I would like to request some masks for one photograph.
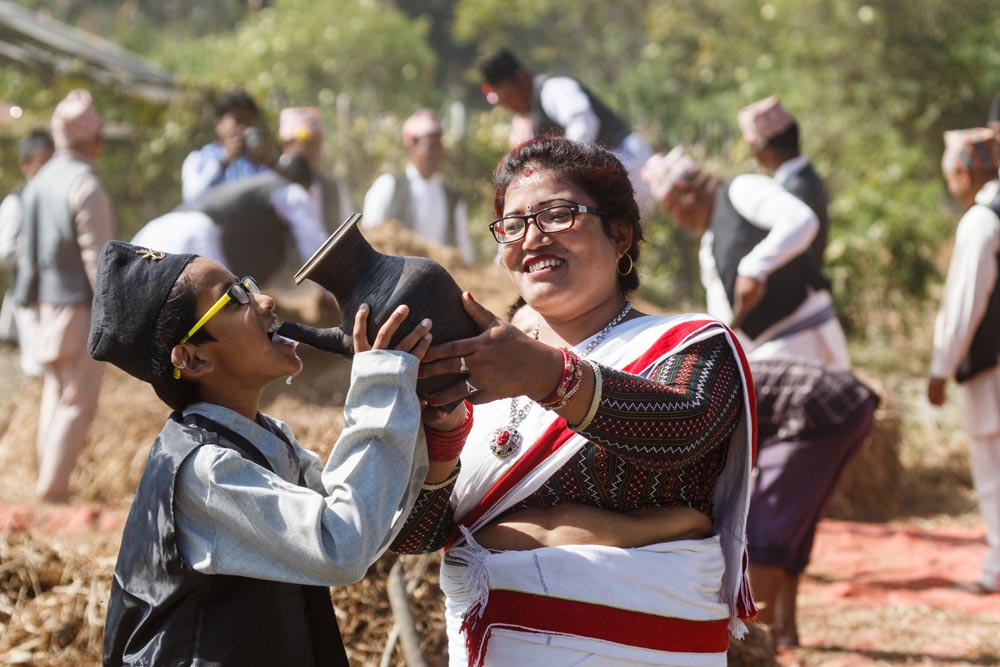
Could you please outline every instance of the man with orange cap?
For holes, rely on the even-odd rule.
[[[103,148],[103,123],[87,90],[71,91],[54,109],[51,126],[56,153],[32,178],[23,191],[23,249],[18,258],[15,297],[18,303],[38,312],[37,355],[44,368],[37,443],[39,475],[36,491],[39,500],[65,503],[69,497],[69,479],[97,409],[102,367],[86,353],[98,259],[103,245],[117,235],[117,220],[110,195],[91,167]]]
[[[986,127],[946,132],[942,168],[949,192],[966,210],[959,223],[946,281],[945,292],[935,323],[933,351],[927,391],[929,401],[937,407],[944,403],[947,380],[954,378],[961,387],[966,427],[970,442],[972,476],[981,514],[987,526],[987,551],[979,580],[960,585],[966,590],[980,594],[1000,592],[1000,269],[1000,197],[996,182],[1000,153],[996,132]]]
[[[798,122],[784,107],[777,96],[771,96],[744,107],[738,114],[738,123],[743,137],[750,147],[755,158],[762,167],[773,173],[773,178],[787,190],[809,206],[817,216],[820,226],[811,248],[821,263],[828,238],[829,229],[828,196],[824,183],[808,159],[800,151]]]
[[[421,109],[409,117],[402,126],[403,141],[410,160],[402,173],[382,174],[373,184],[365,195],[362,225],[371,228],[388,219],[394,219],[427,240],[438,244],[457,248],[466,262],[475,262],[475,253],[468,231],[466,206],[457,193],[445,184],[440,173],[445,154],[442,138],[442,127],[435,113],[429,109]]]
[[[335,178],[321,170],[321,165],[324,134],[320,110],[315,107],[289,107],[281,110],[279,117],[279,138],[282,143],[283,155],[302,155],[309,163],[313,179],[309,191],[318,209],[317,214],[330,234],[353,212],[353,205],[347,188]]]

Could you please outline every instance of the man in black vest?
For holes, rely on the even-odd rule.
[[[845,338],[834,309],[828,283],[820,271],[818,261],[809,249],[820,226],[813,212],[769,177],[749,173],[724,181],[705,171],[678,146],[667,155],[655,155],[642,171],[654,194],[673,216],[678,225],[702,237],[699,258],[709,313],[736,328],[752,360],[774,357],[804,358],[838,369],[850,368]]]
[[[772,173],[775,180],[812,209],[819,221],[820,227],[812,246],[812,250],[822,264],[829,231],[828,196],[822,180],[809,161],[800,151],[798,124],[782,105],[777,96],[771,96],[745,107],[738,113],[738,121],[743,137],[761,166]]]
[[[55,150],[51,136],[46,129],[35,129],[22,139],[19,145],[19,167],[26,181],[0,201],[0,266],[8,273],[7,287],[0,310],[0,339],[20,346],[20,369],[26,377],[40,377],[43,369],[36,358],[35,351],[37,322],[34,311],[30,308],[17,305],[14,295],[15,270],[22,232],[22,206],[21,195],[26,184],[52,156]]]
[[[365,195],[362,225],[367,228],[375,227],[390,219],[395,220],[425,239],[437,244],[457,248],[467,263],[475,262],[475,253],[468,230],[467,209],[457,192],[445,184],[441,174],[445,153],[442,141],[442,127],[435,113],[428,109],[422,109],[410,116],[402,125],[402,138],[410,161],[402,172],[383,174],[373,184]]]
[[[197,254],[223,263],[238,275],[253,275],[263,284],[269,282],[287,262],[291,247],[296,250],[298,263],[306,261],[329,236],[318,216],[317,208],[308,191],[312,181],[311,171],[305,156],[283,154],[272,169],[238,180],[215,186],[193,203],[184,204],[146,224],[134,237],[133,243],[165,252]]]
[[[350,195],[347,189],[340,181],[321,169],[324,134],[320,110],[315,107],[290,107],[281,110],[279,117],[279,137],[284,155],[302,155],[307,161],[312,173],[312,183],[309,187],[309,191],[318,209],[318,214],[328,233],[334,232],[339,226],[354,210]]]
[[[934,345],[927,392],[929,401],[936,406],[944,404],[946,382],[953,377],[960,383],[967,431],[970,440],[972,477],[983,519],[987,526],[987,552],[979,580],[961,585],[966,590],[977,593],[1000,593],[1000,363],[1000,269],[1000,201],[996,180],[1000,157],[996,134],[988,127],[946,132],[942,168],[949,191],[966,210],[958,225],[955,244],[948,271],[944,297],[935,322]]]
[[[653,152],[646,140],[630,128],[629,124],[611,109],[585,86],[573,77],[553,74],[534,74],[522,65],[515,55],[508,49],[501,49],[481,61],[480,68],[485,82],[483,89],[491,103],[498,103],[528,121],[531,129],[523,134],[512,132],[512,143],[545,134],[560,134],[572,140],[597,143],[614,153],[628,171],[641,212],[645,215],[652,207],[653,201],[649,189],[638,172]]]

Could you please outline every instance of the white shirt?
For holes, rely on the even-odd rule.
[[[410,186],[411,208],[414,218],[414,232],[426,240],[442,245],[446,245],[449,218],[447,210],[447,197],[440,173],[425,179],[413,164],[407,164],[404,172]],[[395,175],[384,174],[378,177],[366,194],[364,201],[362,226],[366,228],[376,227],[387,219],[395,188]],[[475,260],[475,253],[468,229],[467,211],[465,203],[460,200],[456,203],[453,214],[456,227],[455,236],[457,247],[464,261],[472,264]]]
[[[180,210],[170,212],[149,222],[141,228],[131,242],[136,245],[170,253],[191,253],[213,259],[227,265],[221,243],[221,228],[209,217],[200,211]],[[327,238],[327,233],[318,215],[319,209],[310,193],[298,184],[289,183],[275,189],[269,196],[269,203],[279,215],[287,221],[298,252],[303,261],[307,260]]]
[[[134,245],[173,254],[194,254],[220,262],[224,265],[228,265],[222,250],[221,239],[221,229],[210,217],[199,211],[181,210],[169,212],[149,222],[140,229],[130,242]]]
[[[950,261],[943,299],[936,318],[932,359],[930,372],[933,377],[952,379],[958,366],[967,352],[977,329],[985,313],[997,279],[997,254],[1000,250],[1000,219],[989,209],[982,205],[973,205],[962,217],[957,228],[955,244]],[[984,203],[990,200],[983,192],[996,187],[996,181],[992,181],[977,194],[977,202]]]
[[[186,562],[199,572],[240,576],[307,585],[342,585],[359,581],[401,528],[420,491],[427,468],[427,455],[415,385],[419,360],[403,352],[379,350],[360,353],[354,357],[351,383],[344,411],[344,428],[324,468],[316,454],[300,447],[288,426],[278,423],[292,447],[264,427],[216,404],[194,403],[184,411],[205,416],[249,439],[267,459],[273,473],[227,448],[211,445],[201,446],[181,464],[176,480],[176,524],[179,549]],[[297,486],[300,470],[308,488]]]
[[[803,170],[809,164],[809,160],[804,155],[799,155],[784,162],[774,171],[774,180],[783,185],[791,178]]]
[[[270,195],[269,202],[276,212],[289,223],[291,232],[300,256],[304,261],[309,259],[312,255],[325,241],[328,235],[320,215],[320,208],[308,190],[296,183],[289,183],[275,189]]]
[[[768,231],[768,235],[741,260],[738,266],[738,274],[762,280],[806,250],[812,242],[819,228],[819,222],[812,210],[769,177],[753,174],[739,175],[731,181],[729,195],[734,208],[751,224]],[[816,359],[837,368],[849,366],[846,344],[836,318],[783,340],[780,346],[770,346],[793,355]],[[699,251],[701,278],[706,291],[707,311],[724,322],[732,321],[732,309],[712,251],[714,235],[709,229],[703,235]],[[811,290],[806,298],[792,314],[774,324],[752,341],[740,331],[736,332],[748,352],[760,348],[762,358],[770,353],[764,349],[775,335],[817,315],[833,306],[832,298],[828,290]]]
[[[752,224],[768,232],[767,236],[740,261],[737,274],[762,280],[806,250],[818,232],[819,221],[809,207],[783,189],[779,184],[769,177],[753,174],[745,174],[732,179],[729,191],[730,200],[739,214]],[[733,315],[712,251],[714,233],[707,229],[702,238],[699,255],[703,283],[708,293],[708,309],[710,314],[724,321],[729,321]]]
[[[0,267],[9,268],[15,267],[18,241],[20,233],[22,212],[21,207],[20,194],[10,193],[0,203]]]
[[[567,76],[553,76],[544,80],[539,95],[541,107],[547,115],[564,129],[565,136],[569,139],[585,142],[593,142],[597,137],[600,127],[600,120],[592,108],[589,98],[577,80]]]

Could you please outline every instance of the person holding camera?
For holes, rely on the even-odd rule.
[[[232,182],[268,170],[267,162],[256,159],[248,144],[247,132],[258,125],[260,117],[259,107],[246,91],[234,91],[224,95],[215,102],[214,124],[217,140],[189,154],[182,165],[182,199],[184,203],[194,202],[210,189],[225,182]]]

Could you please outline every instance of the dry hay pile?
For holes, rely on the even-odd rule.
[[[727,663],[731,667],[778,667],[777,656],[772,644],[772,639],[768,627],[760,624],[750,623],[748,627],[748,632],[742,640],[730,640]]]
[[[861,375],[863,381],[880,396],[881,401],[876,411],[872,428],[859,449],[844,468],[826,509],[826,516],[853,521],[887,521],[896,516],[898,507],[900,484],[904,471],[900,452],[901,440],[899,406],[892,393],[872,378]]]
[[[78,667],[99,662],[107,597],[115,557],[95,553],[86,549],[73,549],[63,546],[43,546],[20,535],[0,535],[0,665],[32,665],[54,667]]]
[[[387,576],[397,556],[387,554],[370,568],[368,575],[360,582],[349,586],[333,589],[333,598],[339,624],[352,665],[375,667],[381,665],[403,667],[406,663],[393,629],[393,616],[387,597]],[[438,582],[439,554],[397,557],[402,563],[410,606],[421,641],[420,650],[429,665],[444,664],[447,646],[443,615],[444,601]]]
[[[115,368],[107,366],[97,417],[88,434],[86,447],[73,474],[72,486],[79,500],[100,503],[113,503],[130,500],[143,469],[150,446],[170,411],[155,395],[149,386],[132,378]],[[4,500],[31,500],[36,472],[35,440],[37,431],[39,383],[30,383],[12,400],[6,415],[7,427],[0,438],[0,482],[4,489]]]

